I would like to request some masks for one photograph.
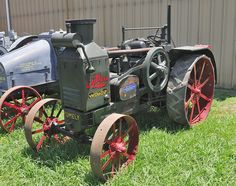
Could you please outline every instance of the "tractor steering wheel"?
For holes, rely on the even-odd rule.
[[[159,41],[160,37],[156,35],[149,35],[151,36],[147,36],[147,39],[156,46],[160,46],[161,42],[161,41],[160,39]]]

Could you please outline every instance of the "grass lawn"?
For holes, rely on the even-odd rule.
[[[139,125],[140,133],[139,153],[134,164],[124,170],[111,180],[105,184],[109,185],[202,185],[236,185],[236,91],[216,90],[214,103],[208,119],[203,123],[190,129],[186,129],[173,123],[169,118],[165,110],[156,112],[155,110],[141,115],[136,118]],[[18,129],[10,135],[0,132],[0,185],[100,185],[104,184],[95,178],[91,172],[89,160],[89,155],[90,147],[85,145],[78,144],[73,141],[69,141],[64,145],[55,144],[46,151],[42,151],[37,155],[29,148],[22,130]]]

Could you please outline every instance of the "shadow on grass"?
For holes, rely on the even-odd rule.
[[[214,99],[216,99],[218,101],[223,101],[227,99],[228,98],[232,97],[236,97],[236,90],[234,90],[220,89],[216,88],[215,90]]]
[[[166,109],[161,109],[161,110],[155,107],[152,107],[150,111],[137,115],[134,116],[138,124],[139,130],[142,132],[148,131],[152,129],[153,128],[155,128],[166,131],[168,133],[174,134],[180,131],[187,130],[189,129],[189,126],[176,123],[172,120],[169,117]]]
[[[81,144],[77,142],[71,139],[69,140],[63,144],[61,144],[55,141],[51,142],[49,147],[37,153],[34,151],[29,147],[24,149],[22,153],[24,156],[29,157],[34,160],[36,165],[40,167],[47,167],[53,170],[56,170],[56,167],[62,165],[66,164],[67,162],[71,162],[75,161],[76,162],[80,160],[85,159],[89,160],[90,149],[90,145],[86,144]],[[85,182],[89,184],[90,185],[99,185],[103,183],[96,177],[94,175],[91,170],[85,176]]]
[[[67,141],[63,144],[57,142],[53,140],[48,147],[44,148],[37,153],[29,147],[25,148],[22,153],[26,156],[31,158],[36,161],[36,162],[38,166],[46,166],[52,169],[54,169],[57,165],[62,164],[64,164],[69,161],[73,161],[78,159],[79,158],[83,159],[84,158],[88,158],[90,150],[90,145],[80,144],[73,140],[69,140]]]

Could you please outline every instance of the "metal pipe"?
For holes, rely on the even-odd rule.
[[[9,0],[5,0],[6,9],[7,21],[7,27],[9,33],[12,29],[11,14],[10,5],[10,1]]]
[[[110,48],[105,48],[105,50],[110,51],[119,50],[121,48],[115,47],[108,47]]]
[[[149,30],[156,29],[154,30],[159,29],[162,27],[139,27],[137,28],[124,28],[124,31],[129,31],[142,30]]]
[[[167,40],[168,44],[171,44],[171,7],[172,6],[168,5],[167,16]]]
[[[130,54],[136,53],[149,52],[147,51],[151,50],[151,48],[141,48],[137,49],[133,49],[125,50],[121,50],[107,51],[108,53],[108,55],[115,55]]]

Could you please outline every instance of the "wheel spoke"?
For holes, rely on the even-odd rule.
[[[33,131],[32,130],[32,135],[40,133],[44,131],[42,127],[41,129],[40,129]]]
[[[26,116],[25,115],[22,115],[22,120],[25,124]]]
[[[115,122],[112,126],[112,131],[113,133],[112,138],[115,138],[116,134],[116,124]]]
[[[22,98],[22,106],[25,106],[25,93],[24,89],[21,90]]]
[[[198,86],[199,90],[200,89],[205,86],[208,82],[210,80],[211,76],[207,78],[203,83]]]
[[[58,142],[63,144],[64,142],[62,138],[61,140],[58,134],[54,134],[54,139]]]
[[[15,105],[20,105],[20,102],[16,99],[12,96],[14,95],[9,96],[11,97],[12,101],[14,101]]]
[[[57,114],[56,117],[56,118],[60,118],[59,117],[62,111],[62,107]]]
[[[115,171],[114,158],[112,161],[112,171],[111,174],[113,178]]]
[[[128,158],[129,158],[129,154],[127,152],[123,152],[125,153],[122,153],[122,155]]]
[[[151,81],[155,79],[158,75],[158,73],[156,72],[154,73],[149,77]]]
[[[194,85],[196,85],[197,79],[196,75],[197,77],[196,63],[194,66]]]
[[[34,120],[39,123],[43,124],[44,123],[39,117],[35,117]]]
[[[48,115],[44,109],[43,108],[42,112],[47,119],[48,117]]]
[[[192,106],[192,108],[190,116],[190,123],[192,123],[194,111],[195,109],[194,110],[195,106],[195,102]]]
[[[19,110],[19,107],[15,106],[15,105],[5,101],[3,104],[4,105],[8,107],[12,108],[16,110]]]
[[[126,132],[121,136],[123,139],[129,134],[133,127],[133,125],[131,125],[127,131],[128,132]]]
[[[204,60],[203,64],[199,78],[198,82],[199,81],[200,84],[201,82],[202,77],[205,67],[205,62]]]
[[[159,70],[159,65],[155,64],[157,63],[151,62],[151,67],[152,67],[157,70],[158,68]]]
[[[200,97],[207,101],[208,102],[212,100],[207,97],[207,96],[202,93],[200,93]]]
[[[4,124],[4,128],[10,124],[11,123],[15,121],[21,114],[19,113],[7,122]]]
[[[57,120],[59,121],[56,123],[60,125],[65,123],[65,121],[63,120],[59,120],[61,121]]]
[[[29,106],[31,108],[39,101],[42,99],[38,98],[32,102]]]
[[[112,157],[111,155],[109,158],[102,167],[103,168],[101,168],[103,172],[105,169],[109,164],[113,158]]]
[[[121,138],[122,134],[122,119],[120,119],[119,122],[119,135]]]
[[[158,58],[158,63],[161,64],[162,62],[161,55],[159,53]]]
[[[193,95],[192,93],[188,101],[186,102],[185,103],[185,108],[187,108],[194,97],[194,93]]]
[[[100,159],[104,158],[105,157],[109,154],[110,150],[105,151],[104,153],[100,155]]]
[[[199,118],[200,121],[200,116],[201,112],[200,107],[199,100],[197,100],[197,106]]]
[[[118,158],[117,156],[118,162],[118,171],[120,171],[121,165],[121,160],[120,153],[118,153]]]
[[[43,135],[40,140],[36,147],[37,153],[41,147],[43,143],[46,138],[46,137],[47,136]]]
[[[9,132],[12,132],[14,130],[16,121],[14,121],[9,130]]]
[[[57,103],[53,104],[53,107],[51,112],[50,117],[53,117],[54,112],[56,104]]]
[[[186,86],[192,91],[194,91],[195,90],[193,86],[189,84]]]

